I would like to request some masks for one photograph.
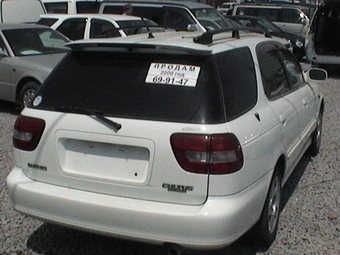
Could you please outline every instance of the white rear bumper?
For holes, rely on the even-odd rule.
[[[82,230],[110,236],[156,244],[172,243],[195,249],[211,249],[225,246],[233,242],[249,229],[259,218],[265,199],[272,172],[267,174],[250,187],[242,192],[232,196],[222,197],[209,197],[205,203],[199,206],[193,206],[164,203],[112,196],[61,187],[34,181],[28,178],[20,169],[15,167],[7,178],[7,187],[15,209],[23,213],[42,220]]]

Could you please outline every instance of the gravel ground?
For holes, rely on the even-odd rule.
[[[271,247],[266,251],[248,243],[245,237],[230,246],[220,250],[203,252],[187,251],[187,254],[228,255],[258,255],[262,254],[271,255],[286,255],[315,254],[340,255],[340,213],[339,209],[340,203],[340,141],[339,137],[340,131],[340,69],[333,68],[330,72],[330,78],[322,86],[326,101],[323,130],[323,140],[320,154],[314,158],[303,158],[298,165],[283,191],[283,205],[277,238]],[[12,104],[0,102],[0,219],[1,223],[0,234],[0,255],[9,255],[30,254],[35,255],[92,255],[96,254],[109,255],[134,255],[147,254],[151,255],[166,254],[162,247],[119,240],[76,231],[41,222],[25,216],[13,210],[5,184],[5,179],[13,165],[11,149],[11,143],[12,128],[17,115]]]

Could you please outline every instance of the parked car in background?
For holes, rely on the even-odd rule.
[[[291,43],[293,48],[293,52],[296,57],[300,60],[302,60],[305,55],[305,50],[304,46],[305,38],[301,36],[291,33],[286,32],[281,29],[277,26],[271,22],[264,18],[254,16],[238,15],[234,15],[232,16],[228,16],[228,18],[237,22],[243,26],[246,27],[252,27],[262,29],[271,35],[289,40]]]
[[[234,5],[239,3],[237,2],[226,2],[217,7],[217,10],[223,14],[224,16],[231,15],[233,10]]]
[[[272,22],[282,29],[282,30],[287,32],[296,34],[300,36],[305,37],[310,20],[310,16],[307,14],[313,13],[315,6],[306,5],[288,4],[281,4],[259,3],[242,3],[234,6],[232,15],[243,15],[263,17]]]
[[[103,1],[99,9],[99,13],[109,14],[123,14],[128,10],[128,14],[146,18],[152,20],[162,27],[178,31],[210,31],[216,29],[224,28],[233,26],[228,20],[224,19],[223,15],[220,13],[213,7],[209,5],[192,2],[168,1],[137,1],[119,0],[117,1]]]
[[[144,34],[112,39],[97,39],[77,41],[68,44],[72,49],[54,70],[38,91],[31,106],[26,107],[15,123],[13,137],[15,165],[7,178],[7,188],[15,209],[30,216],[69,227],[120,238],[167,245],[172,249],[187,247],[198,249],[212,249],[231,244],[251,228],[260,244],[268,245],[275,239],[281,208],[281,190],[305,151],[315,156],[320,149],[324,98],[314,79],[326,80],[327,72],[319,69],[303,70],[294,56],[278,41],[260,34],[241,34],[242,27],[202,32],[179,32],[157,33],[151,38]],[[181,254],[172,250],[168,254]]]
[[[87,39],[94,38],[102,38],[121,37],[135,34],[153,32],[164,32],[165,30],[161,28],[153,21],[132,16],[126,15],[92,14],[48,14],[42,15],[37,24],[50,26],[51,28],[56,30],[63,34],[71,40]]]
[[[39,15],[47,13],[43,3],[39,0],[0,0],[0,23],[35,23],[39,19]]]
[[[306,47],[305,45],[306,55],[307,59],[315,66],[320,66],[325,67],[329,65],[340,64],[340,0],[330,0],[326,1],[319,6],[314,16],[306,38]]]
[[[0,27],[0,100],[15,102],[20,109],[30,103],[37,90],[55,66],[64,56],[69,49],[64,45],[70,41],[61,34],[45,26],[41,26],[30,24],[8,24],[2,23]]]

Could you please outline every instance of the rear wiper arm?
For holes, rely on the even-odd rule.
[[[122,125],[105,117],[102,113],[98,113],[98,112],[82,108],[74,107],[69,107],[71,108],[65,107],[59,107],[55,110],[58,110],[65,111],[65,110],[78,113],[81,114],[85,114],[89,116],[92,115],[99,119],[105,123],[115,128],[117,131],[121,129]]]
[[[117,131],[121,129],[122,125],[105,117],[103,114],[93,111],[81,109],[83,111],[87,114],[89,115],[93,115],[104,122],[110,125],[111,126],[113,126]]]

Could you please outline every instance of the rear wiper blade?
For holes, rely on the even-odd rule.
[[[99,119],[105,123],[115,128],[117,131],[121,129],[122,125],[121,124],[111,120],[104,116],[104,114],[102,113],[86,109],[77,107],[59,107],[54,110],[68,111],[76,113],[83,114],[90,116],[92,115]]]

